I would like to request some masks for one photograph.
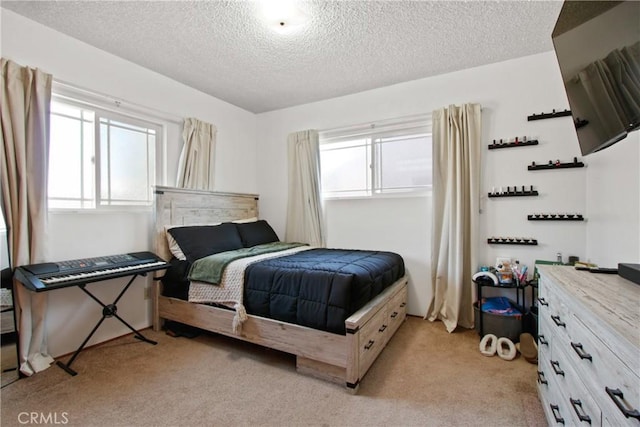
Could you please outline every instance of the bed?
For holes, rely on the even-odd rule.
[[[177,239],[184,243],[184,236],[203,236],[210,232],[223,233],[224,239],[213,237],[221,245],[213,255],[204,257],[198,245],[188,247],[183,255],[191,269],[186,294],[178,287],[172,290],[168,279],[154,281],[153,296],[153,327],[160,331],[164,320],[171,320],[295,355],[298,372],[343,384],[350,392],[356,392],[364,375],[406,318],[407,283],[402,258],[390,252],[329,250],[278,242],[269,243],[263,242],[268,225],[258,218],[258,195],[156,187],[156,253],[174,265],[166,274],[180,270],[175,244]],[[226,281],[237,264],[248,264],[242,275],[244,283],[240,299],[235,293],[223,304],[189,302],[189,298],[200,295],[198,289],[218,288],[214,285],[204,286],[209,278],[196,277],[198,263],[209,269],[207,258],[226,258],[226,266],[212,283],[224,276]],[[243,248],[227,252],[227,233],[240,230]],[[372,280],[362,285],[353,284],[363,268],[367,270],[378,262],[389,265],[373,273],[364,271],[361,276],[371,275]],[[320,312],[327,313],[320,321],[303,310],[305,305],[326,304]],[[312,277],[317,255],[333,257],[319,268],[321,274]],[[257,262],[243,254],[236,257],[236,252],[254,251],[260,249]],[[326,292],[323,282],[309,284],[309,276],[316,280],[316,276],[327,282]],[[277,293],[287,295],[283,302],[273,303]],[[301,299],[287,305],[291,292]],[[326,271],[325,265],[340,264],[336,270]],[[296,291],[272,291],[284,286]],[[264,248],[271,245],[292,245],[282,248]],[[343,266],[351,257],[357,262]],[[283,250],[282,254],[270,252]]]

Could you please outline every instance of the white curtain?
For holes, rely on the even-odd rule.
[[[458,326],[472,328],[474,324],[473,308],[474,290],[472,283],[472,276],[477,267],[478,222],[479,216],[480,181],[481,127],[481,108],[479,104],[467,104],[460,106],[450,106],[433,112],[433,203],[431,273],[432,283],[432,298],[425,318],[433,321],[441,319],[450,333]]]
[[[177,187],[184,188],[207,190],[213,190],[215,173],[214,168],[215,163],[216,127],[213,125],[194,118],[188,118],[184,120],[183,131],[183,137],[184,143],[179,162],[177,181]]]
[[[52,76],[39,70],[21,66],[3,58],[1,62],[2,69],[0,165],[1,169],[2,208],[8,231],[8,250],[12,267],[42,262],[46,261],[47,223],[47,194],[50,106]],[[46,334],[46,315],[47,293],[33,293],[14,281],[14,295],[16,299],[19,340],[19,363],[21,372],[27,376],[45,369],[54,361],[47,351]]]
[[[288,136],[288,155],[289,171],[287,223],[285,240],[291,242],[299,242],[317,246],[325,246],[325,239],[320,184],[320,167],[319,138],[317,130],[307,130],[293,133]]]

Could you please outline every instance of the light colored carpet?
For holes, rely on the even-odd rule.
[[[26,412],[40,414],[59,424],[86,426],[211,426],[219,425],[316,426],[546,426],[536,389],[536,366],[528,363],[521,357],[509,362],[499,358],[482,356],[478,351],[479,337],[471,330],[448,334],[441,323],[433,323],[414,317],[409,317],[362,381],[358,395],[352,395],[339,385],[297,374],[293,356],[217,335],[202,335],[196,339],[175,338],[148,330],[142,333],[160,343],[154,346],[127,336],[82,352],[71,366],[80,373],[74,378],[56,366],[29,378],[20,380],[1,389],[2,426],[22,425]]]

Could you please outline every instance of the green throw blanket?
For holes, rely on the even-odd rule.
[[[196,281],[210,283],[214,285],[219,285],[226,266],[233,261],[243,258],[286,250],[305,245],[300,243],[294,243],[274,242],[246,248],[218,253],[197,260],[193,263],[189,272],[188,279],[192,281]]]

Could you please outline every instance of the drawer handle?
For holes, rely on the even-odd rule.
[[[402,308],[406,306],[406,302],[404,302],[400,304],[401,309]]]
[[[560,365],[558,361],[555,361],[551,360],[551,364],[553,369],[556,374],[556,375],[560,375],[564,376],[565,375],[564,371],[560,369]]]
[[[379,328],[379,332],[383,332],[387,327],[387,326],[388,325],[384,324]]]
[[[375,341],[373,340],[369,340],[369,341],[364,347],[365,350],[367,350],[371,348]]]
[[[558,423],[564,424],[564,420],[560,415],[559,407],[556,405],[550,404],[550,405],[555,421]]]
[[[539,304],[543,306],[547,306],[550,304],[544,299],[546,298],[540,297],[538,299]]]
[[[395,311],[390,315],[391,318],[395,318],[399,313]]]
[[[538,338],[541,345],[544,345],[548,346],[550,344],[546,340],[544,335],[539,335],[539,337]]]
[[[565,327],[566,329],[566,323],[565,323],[560,320],[560,316],[557,316],[551,315],[551,318],[557,326],[561,327]]]
[[[592,356],[588,353],[585,352],[581,343],[577,343],[571,342],[571,346],[581,359],[586,359],[592,362]]]
[[[587,415],[585,414],[580,400],[576,399],[570,398],[570,402],[579,418],[580,422],[587,422],[591,425],[591,418]]]
[[[625,405],[623,401],[624,397],[623,392],[618,389],[612,389],[606,386],[605,389],[610,398],[612,399],[620,411],[624,414],[626,418],[632,417],[640,420],[640,412],[636,409],[628,409]]]
[[[545,378],[544,372],[542,371],[537,371],[538,381],[538,383],[546,385],[548,385],[548,381]]]

